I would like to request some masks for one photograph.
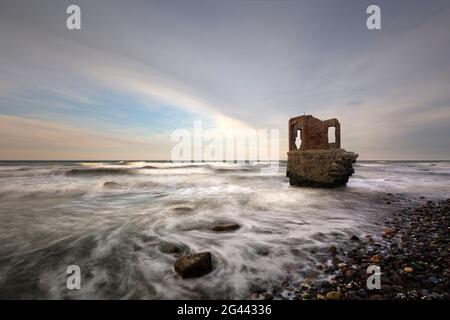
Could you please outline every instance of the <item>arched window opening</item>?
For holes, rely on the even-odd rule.
[[[301,138],[301,131],[299,128],[296,132],[295,147],[296,145],[297,150],[300,149],[302,141]]]

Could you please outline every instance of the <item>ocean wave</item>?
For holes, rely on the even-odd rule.
[[[66,175],[70,175],[74,176],[81,175],[116,175],[133,174],[133,170],[132,169],[122,168],[109,168],[103,167],[105,168],[98,167],[100,168],[94,168],[84,169],[86,168],[80,169],[82,168],[71,169],[66,172]]]
[[[98,172],[103,173],[102,171],[107,173],[110,169],[112,173],[124,170],[131,172],[131,170],[147,170],[151,169],[158,170],[185,169],[209,169],[213,172],[217,173],[236,172],[255,172],[263,168],[271,166],[271,162],[254,162],[250,164],[245,164],[229,162],[199,162],[189,163],[167,162],[121,161],[116,163],[98,162],[82,162],[77,164],[82,168],[75,168],[69,171],[70,173],[74,172],[77,174],[81,174],[91,172],[96,173],[98,169]]]
[[[8,200],[19,199],[25,199],[29,200],[36,199],[47,199],[53,197],[63,198],[78,197],[88,194],[89,190],[76,189],[60,190],[51,189],[45,190],[23,190],[17,189],[19,190],[4,190],[0,191],[0,199]]]
[[[215,173],[250,173],[259,172],[261,171],[261,167],[239,167],[235,168],[219,167],[208,167]]]
[[[0,171],[0,178],[27,178],[52,176],[65,174],[67,170],[65,169],[36,169],[32,168],[30,169],[23,169],[7,171]]]
[[[260,284],[260,278],[277,284],[291,272],[315,270],[319,256],[315,255],[317,248],[335,245],[337,241],[346,241],[353,235],[375,234],[382,228],[375,224],[387,211],[425,195],[429,199],[449,193],[448,177],[436,175],[422,169],[440,170],[445,165],[427,166],[417,164],[412,171],[397,163],[384,164],[379,167],[363,166],[357,167],[346,188],[332,189],[291,188],[282,166],[275,175],[264,174],[264,164],[137,162],[123,163],[105,162],[50,163],[42,170],[43,164],[29,164],[36,167],[35,175],[0,179],[0,221],[0,280],[4,293],[21,285],[19,297],[80,298],[151,298],[155,299],[182,298],[247,298],[254,287],[266,287],[271,284]],[[173,264],[179,254],[199,251],[212,251],[215,267],[212,273],[194,281],[182,281],[174,275]],[[82,290],[67,291],[64,285],[66,273],[60,271],[74,263],[81,266],[85,275]],[[229,232],[215,232],[212,226],[235,222],[240,228]]]
[[[198,168],[207,167],[204,165],[180,165],[175,164],[168,166],[169,165],[163,166],[147,165],[140,168],[138,169],[185,169],[194,168]]]

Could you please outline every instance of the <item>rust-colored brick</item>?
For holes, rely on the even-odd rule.
[[[310,115],[305,115],[289,119],[289,146],[287,170],[287,175],[290,179],[290,185],[318,187],[333,187],[347,184],[349,178],[354,172],[352,165],[355,162],[358,155],[352,152],[348,152],[341,148],[340,133],[340,122],[336,119],[331,119],[323,121]],[[330,143],[328,139],[328,131],[330,127],[335,127],[335,142]],[[299,136],[301,140],[301,144],[297,148],[296,141]]]

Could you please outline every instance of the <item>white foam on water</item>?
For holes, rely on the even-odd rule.
[[[317,258],[310,250],[347,241],[352,234],[361,236],[381,229],[376,224],[389,210],[402,207],[418,197],[441,198],[450,195],[450,164],[446,162],[426,163],[396,162],[356,163],[356,172],[346,187],[334,189],[314,189],[290,187],[284,169],[268,174],[260,170],[268,164],[255,163],[249,164],[215,163],[182,164],[140,161],[136,162],[7,164],[0,166],[0,256],[3,262],[0,268],[0,279],[4,291],[22,282],[24,292],[37,297],[62,298],[188,298],[246,298],[255,287],[268,287],[294,274],[301,278],[303,270],[316,266]],[[172,270],[177,256],[160,250],[162,243],[172,243],[180,248],[180,253],[211,251],[214,257],[214,271],[198,279],[181,280]],[[69,293],[61,285],[66,264],[78,264],[86,275],[81,290]],[[241,228],[232,232],[213,232],[212,225],[237,222]],[[396,202],[390,207],[388,193],[393,193]],[[52,274],[62,274],[57,280],[50,278]],[[116,182],[112,187],[104,186],[105,182]],[[41,279],[40,284],[26,279]]]

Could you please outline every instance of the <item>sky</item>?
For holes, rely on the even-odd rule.
[[[338,118],[341,124],[343,149],[357,152],[362,160],[450,160],[450,1],[384,1],[344,0],[276,1],[262,0],[174,1],[56,0],[48,1],[0,0],[0,160],[82,160],[131,159],[166,160],[174,146],[171,135],[177,128],[192,128],[194,121],[202,120],[204,128],[230,128],[279,129],[280,158],[285,159],[287,150],[287,122],[293,116],[311,114],[321,119]],[[81,7],[81,30],[67,30],[66,7],[75,3]],[[372,3],[381,7],[381,30],[368,30],[366,9]]]

